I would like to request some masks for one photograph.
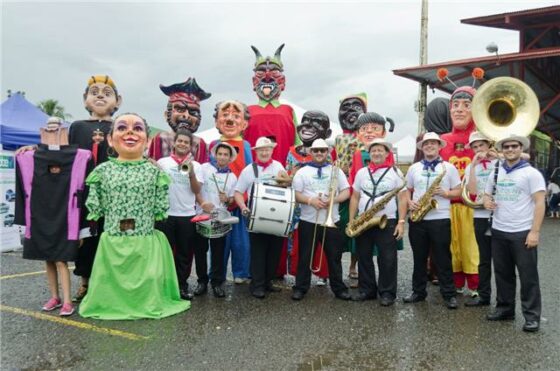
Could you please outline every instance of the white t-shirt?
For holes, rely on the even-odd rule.
[[[204,163],[201,167],[201,171],[203,179],[203,183],[201,191],[201,197],[206,202],[211,202],[216,207],[222,207],[219,197],[218,189],[216,183],[221,191],[224,191],[228,197],[232,197],[234,193],[234,189],[237,182],[237,178],[233,172],[225,173],[218,173],[216,168],[210,163]]]
[[[257,165],[258,173],[258,179],[255,179],[254,170],[252,164],[247,165],[243,170],[239,176],[239,178],[235,187],[235,191],[242,193],[249,191],[255,181],[255,180],[259,183],[263,183],[276,184],[274,179],[278,174],[281,171],[285,170],[281,163],[275,160],[273,160],[271,164],[264,169],[261,165]]]
[[[413,190],[413,200],[417,201],[424,195],[438,175],[442,173],[444,165],[446,170],[446,174],[443,178],[440,184],[441,188],[445,190],[449,190],[460,186],[461,181],[457,169],[451,164],[445,161],[438,163],[433,173],[430,169],[423,170],[424,165],[420,162],[413,164],[409,169],[406,176],[407,186],[410,190]],[[450,200],[436,195],[434,195],[434,199],[438,202],[438,208],[428,212],[424,220],[450,219]]]
[[[157,163],[163,171],[165,171],[171,178],[171,183],[169,186],[169,199],[170,207],[168,211],[168,215],[173,216],[193,216],[196,214],[195,209],[195,195],[191,189],[190,179],[188,174],[184,174],[180,172],[176,161],[170,157],[164,157],[157,161]],[[192,166],[193,164],[195,176],[198,182],[202,182],[201,165],[195,161],[191,161]]]
[[[487,182],[489,178],[494,176],[494,172],[495,166],[497,160],[494,160],[486,164],[486,170],[482,164],[477,164],[475,170],[477,195],[483,195],[485,191]],[[483,208],[479,209],[474,209],[474,218],[489,218],[490,214],[489,210]],[[470,176],[470,171],[472,163],[470,163],[465,169],[464,175],[465,179],[465,184],[469,184],[468,183]]]
[[[318,197],[320,192],[323,196],[323,200],[328,201],[328,194],[331,178],[332,164],[322,168],[321,178],[318,177],[318,169],[311,166],[306,166],[297,171],[293,179],[292,186],[295,191],[299,192],[308,197]],[[328,209],[316,210],[313,206],[305,204],[300,204],[301,208],[301,215],[300,219],[311,223],[324,224],[328,213]],[[337,191],[335,196],[342,191],[350,187],[347,179],[341,169],[338,169],[337,186]],[[334,223],[339,221],[338,203],[334,203],[332,213]],[[317,213],[320,214],[317,220]]]
[[[387,193],[397,188],[402,186],[404,182],[402,172],[398,169],[388,168],[389,169],[386,173],[387,168],[378,169],[372,175],[374,182],[378,183],[376,189],[375,198],[372,202],[370,197],[373,193],[374,185],[369,174],[369,168],[366,166],[358,171],[354,180],[353,187],[354,192],[360,192],[360,197],[358,207],[358,215],[362,214],[365,210],[367,205],[368,210]],[[386,204],[385,208],[376,213],[376,216],[387,215],[387,219],[396,219],[397,215],[397,202],[395,197]],[[364,193],[367,192],[371,195]],[[384,173],[385,175],[381,178]]]
[[[505,170],[501,165],[498,174],[496,192],[494,199],[497,205],[493,215],[493,219],[492,228],[505,232],[518,232],[530,230],[532,225],[535,205],[531,196],[537,192],[546,190],[545,182],[541,172],[530,166],[514,170],[507,175]],[[486,185],[485,193],[491,195],[493,190],[494,180],[492,175],[489,179]]]

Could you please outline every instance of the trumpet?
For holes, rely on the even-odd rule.
[[[188,158],[182,162],[182,163],[178,165],[178,169],[180,173],[187,175],[190,173],[192,165],[191,162],[192,160],[189,158]]]

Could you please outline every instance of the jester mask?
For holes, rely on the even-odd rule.
[[[187,81],[167,86],[159,85],[162,92],[169,97],[166,111],[164,113],[167,122],[175,133],[179,128],[183,128],[193,133],[197,131],[201,122],[200,101],[207,99],[212,95],[200,88],[194,78],[188,78]]]
[[[232,100],[226,100],[228,101],[219,102],[216,106],[214,115],[216,126],[221,135],[227,139],[234,139],[240,137],[243,131],[247,128],[249,115],[246,105],[238,101]]]
[[[326,139],[331,136],[330,122],[328,116],[324,113],[320,111],[306,111],[303,116],[301,122],[297,127],[297,134],[301,140],[304,147],[310,147],[315,139]]]
[[[357,131],[357,120],[360,115],[367,111],[367,97],[365,93],[359,93],[361,94],[352,95],[344,98],[340,101],[339,112],[339,121],[342,129],[352,132]]]
[[[283,64],[281,60],[281,52],[285,44],[282,44],[276,51],[273,57],[268,56],[264,58],[256,47],[251,46],[255,54],[256,58],[253,80],[253,89],[256,93],[259,99],[269,102],[278,99],[285,86],[285,77],[283,73]]]

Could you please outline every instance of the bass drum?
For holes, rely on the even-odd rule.
[[[253,186],[250,209],[252,213],[248,219],[248,232],[268,234],[278,236],[287,237],[291,230],[293,217],[296,204],[295,199],[295,191],[291,188],[284,188],[267,184],[258,183]]]

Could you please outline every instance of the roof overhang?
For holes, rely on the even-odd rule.
[[[518,11],[465,19],[461,20],[461,23],[473,25],[514,30],[520,30],[532,27],[542,27],[543,25],[556,24],[560,23],[560,6],[552,6],[547,7]]]
[[[451,94],[455,88],[449,81],[438,81],[436,73],[439,68],[447,68],[449,72],[449,78],[454,81],[457,86],[472,85],[473,79],[471,75],[473,67],[482,67],[485,71],[483,82],[499,76],[510,76],[518,78],[526,82],[535,92],[539,100],[541,111],[541,117],[537,129],[558,140],[560,139],[560,47],[554,47],[515,53],[511,53],[497,56],[489,56],[451,61],[393,70],[394,74],[425,84],[432,89],[438,89]]]

